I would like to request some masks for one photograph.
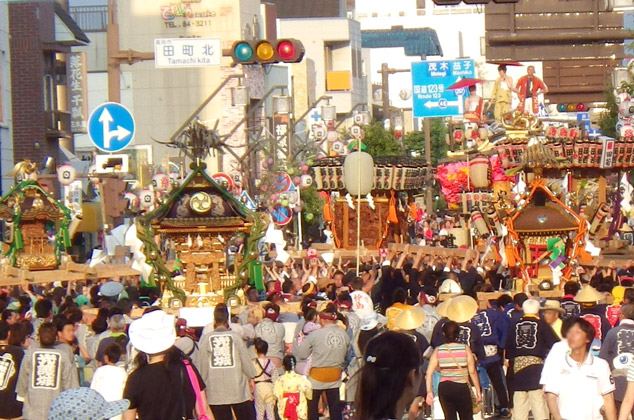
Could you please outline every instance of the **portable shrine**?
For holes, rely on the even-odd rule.
[[[177,306],[184,302],[189,306],[205,306],[221,301],[249,279],[249,270],[257,257],[257,242],[262,236],[267,223],[260,215],[252,212],[206,173],[204,163],[192,164],[192,172],[179,187],[159,199],[159,204],[152,210],[137,219],[137,235],[143,243],[147,262],[152,268],[151,280],[160,283],[164,290],[164,298],[170,306]],[[173,261],[167,261],[167,256],[173,256]]]

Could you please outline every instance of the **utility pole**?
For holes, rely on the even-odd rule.
[[[432,176],[431,148],[431,128],[430,126],[431,122],[431,118],[424,118],[423,122],[424,126],[425,146],[425,158],[427,166],[426,171],[426,187],[425,191],[426,213],[428,216],[433,214],[433,200],[432,198],[433,192],[431,184]]]
[[[154,60],[154,52],[139,52],[129,49],[125,51],[120,51],[119,36],[119,26],[117,20],[117,0],[108,0],[108,21],[106,29],[108,62],[107,68],[108,78],[108,100],[112,102],[120,102],[120,63],[126,63],[131,65],[137,62],[148,60]]]
[[[388,63],[382,63],[381,70],[377,71],[378,73],[382,75],[382,97],[383,119],[389,118],[392,123],[391,108],[389,98],[389,75],[391,74],[409,72],[412,70],[408,69],[397,69],[389,68]]]

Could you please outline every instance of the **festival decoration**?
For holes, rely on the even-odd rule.
[[[372,157],[370,154],[363,152],[353,152],[348,155],[344,162],[344,181],[346,188],[351,194],[358,195],[367,195],[372,189],[374,182],[373,176],[374,172],[374,162]]]
[[[248,281],[251,268],[258,258],[257,243],[263,236],[268,220],[264,214],[253,212],[206,173],[206,165],[200,161],[192,164],[192,171],[180,186],[165,196],[163,201],[136,221],[137,235],[142,242],[145,261],[152,269],[147,281],[151,284],[159,284],[164,293],[164,304],[173,304],[172,296],[185,304],[196,306],[211,304],[230,296]],[[158,233],[163,241],[170,241],[174,244],[176,256],[182,263],[182,272],[178,281],[169,268],[154,238]]]
[[[3,254],[9,261],[12,266],[34,270],[47,270],[56,268],[61,264],[63,252],[71,246],[71,236],[69,232],[69,225],[71,221],[71,215],[70,210],[44,190],[38,182],[33,179],[34,167],[27,162],[23,162],[18,164],[12,173],[17,174],[22,173],[24,180],[12,187],[7,194],[0,198],[0,224],[4,225],[1,233],[3,241],[8,246],[2,246]]]
[[[57,172],[58,177],[58,181],[63,185],[70,185],[76,178],[76,170],[73,166],[69,164],[65,164],[58,167]]]

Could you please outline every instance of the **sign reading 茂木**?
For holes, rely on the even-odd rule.
[[[217,38],[163,38],[154,40],[155,68],[174,68],[221,66],[222,53],[221,40]]]
[[[468,89],[446,90],[460,79],[473,78],[475,74],[474,59],[461,59],[459,60],[431,61],[412,63],[412,96],[414,117],[424,118],[429,117],[443,117],[462,116],[464,109],[464,100],[468,95]]]
[[[107,102],[100,105],[93,110],[88,120],[88,134],[93,144],[102,151],[111,153],[120,151],[127,147],[131,142],[134,136],[135,128],[135,121],[130,111],[121,104],[113,102]]]

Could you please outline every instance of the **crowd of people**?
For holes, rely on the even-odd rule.
[[[631,287],[633,264],[575,271],[574,278],[565,283],[561,300],[510,292],[512,281],[505,269],[470,249],[464,259],[392,252],[380,259],[366,258],[357,271],[349,263],[326,263],[318,257],[273,264],[267,271],[266,290],[246,289],[243,305],[216,304],[208,326],[194,328],[155,305],[156,291],[126,279],[94,284],[79,284],[12,287],[0,289],[0,419],[119,419],[316,420],[323,416],[335,420],[380,420],[427,417],[468,420],[485,408],[500,418],[547,420],[627,420],[634,409],[634,291]]]

